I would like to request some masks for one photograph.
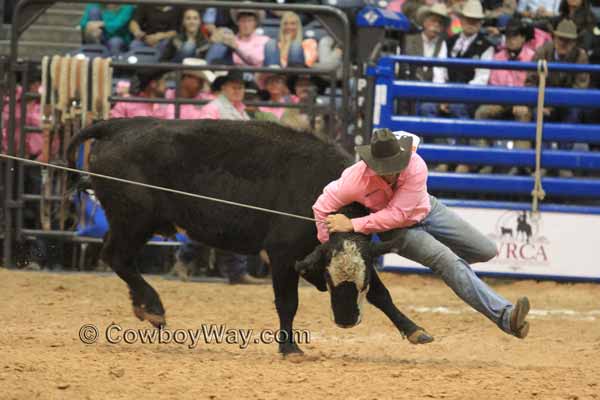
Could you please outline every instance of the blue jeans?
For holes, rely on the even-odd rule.
[[[209,64],[215,64],[232,65],[233,61],[231,48],[221,43],[213,43],[209,48],[206,54],[206,62]]]
[[[108,49],[111,56],[116,56],[125,50],[125,42],[123,38],[115,36],[109,39],[104,31],[100,39],[100,43],[104,45]],[[88,17],[89,21],[103,21],[102,16],[101,9],[97,7],[90,9]]]
[[[176,63],[180,63],[186,58],[192,57],[196,57],[196,50],[197,48],[195,43],[188,41],[182,44],[181,49],[177,50],[171,61]]]
[[[494,243],[432,196],[430,196],[431,204],[431,210],[428,216],[420,223],[410,228],[398,229],[380,234],[381,241],[393,240],[397,242],[399,247],[398,254],[419,263],[429,268],[436,274],[464,301],[496,324],[507,333],[513,334],[510,328],[510,317],[513,305],[494,291],[475,275],[468,263],[485,262],[496,256],[496,247]]]
[[[159,41],[155,48],[158,49],[159,53],[159,59],[163,59],[162,58],[166,50],[169,43],[169,39],[164,39],[160,41]],[[140,49],[150,47],[144,42],[140,40],[136,39],[131,42],[130,46],[130,50]]]
[[[280,52],[277,41],[271,39],[266,43],[264,51],[264,66],[280,65]],[[293,42],[290,46],[288,53],[287,64],[296,66],[305,65],[305,61],[304,52],[301,43]]]

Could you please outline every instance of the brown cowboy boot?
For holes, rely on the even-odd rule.
[[[513,334],[515,336],[518,338],[523,339],[528,335],[529,329],[529,323],[525,320],[530,310],[530,305],[529,301],[527,297],[522,297],[517,300],[517,302],[512,310],[510,320],[510,327]]]

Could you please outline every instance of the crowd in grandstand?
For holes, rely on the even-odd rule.
[[[247,9],[181,8],[175,6],[102,4],[89,3],[80,22],[84,52],[87,45],[105,45],[106,54],[120,60],[145,52],[155,62],[181,63],[192,66],[226,65],[271,68],[271,72],[250,74],[239,71],[182,70],[178,97],[198,100],[200,104],[182,104],[178,112],[179,118],[254,119],[270,120],[298,128],[308,129],[311,125],[311,117],[304,108],[277,107],[277,103],[309,104],[330,85],[325,79],[311,75],[290,75],[282,73],[286,67],[341,69],[343,47],[320,25],[319,20],[308,14]],[[371,3],[376,6],[404,14],[412,22],[412,30],[404,35],[398,53],[437,58],[453,58],[510,61],[546,61],[584,64],[600,62],[600,0],[390,0]],[[474,85],[537,86],[538,74],[514,70],[465,69],[420,66],[401,66],[398,79]],[[408,106],[402,111],[422,116],[470,119],[509,119],[526,122],[534,120],[536,110],[526,106],[455,104],[419,102]],[[175,97],[175,91],[166,87],[165,76],[174,79],[168,70],[139,70],[131,80],[119,82],[116,87],[117,95],[151,99]],[[113,104],[111,117],[153,116],[160,118],[176,118],[177,112],[173,104],[119,101]],[[600,77],[584,73],[550,72],[546,86],[579,89],[600,88]],[[565,107],[546,107],[543,111],[547,122],[600,123],[597,112]],[[530,170],[441,164],[434,167],[438,171],[531,174]],[[525,149],[533,148],[531,141],[503,141],[469,140],[470,145]],[[231,265],[231,281],[239,281],[243,273],[245,260],[235,255],[225,254],[221,257]],[[29,156],[36,157],[40,147],[35,135],[28,135],[26,150]],[[589,151],[587,144],[560,145],[547,142],[548,147]],[[250,107],[244,102],[256,99],[273,102],[272,106]],[[300,2],[343,6],[347,0]],[[572,170],[548,171],[568,178],[573,175]],[[436,139],[446,144],[468,144],[454,139]],[[33,99],[26,109],[40,107]],[[194,243],[181,254],[193,252]],[[3,116],[6,125],[8,114],[5,108]],[[27,125],[39,125],[39,121],[31,121]],[[28,115],[38,116],[40,112],[32,111]],[[28,89],[38,91],[38,85]]]

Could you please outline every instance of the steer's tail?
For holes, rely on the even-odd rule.
[[[104,121],[101,121],[90,126],[82,130],[75,136],[71,140],[67,149],[67,159],[69,167],[75,167],[76,159],[76,152],[80,144],[90,139],[100,139],[107,138],[113,135],[117,130],[114,125],[117,120],[108,120]]]

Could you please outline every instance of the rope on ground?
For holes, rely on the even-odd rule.
[[[532,214],[537,216],[539,212],[539,202],[545,198],[545,192],[542,187],[541,176],[541,156],[543,132],[544,103],[545,95],[546,78],[548,74],[548,66],[546,60],[539,60],[537,70],[539,77],[538,92],[536,130],[535,175],[534,187],[531,193],[532,197]]]
[[[87,175],[134,185],[168,192],[195,198],[251,209],[298,219],[307,221],[316,222],[316,220],[308,217],[250,205],[221,199],[182,191],[160,186],[152,185],[140,182],[129,180],[107,175],[99,174],[58,165],[23,158],[0,153],[0,157],[30,164],[62,170],[83,175]],[[324,221],[319,221],[320,223],[324,223]]]

